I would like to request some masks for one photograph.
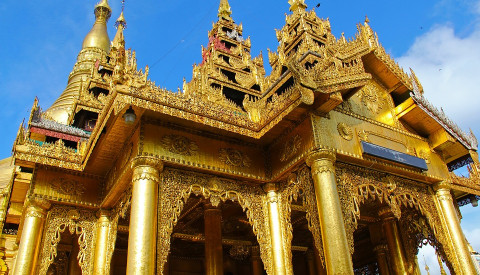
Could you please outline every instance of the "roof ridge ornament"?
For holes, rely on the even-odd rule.
[[[233,21],[233,19],[231,17],[232,11],[231,13],[231,8],[228,2],[228,0],[220,0],[220,3],[218,11],[218,18],[220,19],[224,19],[228,21]]]
[[[291,12],[304,11],[306,10],[307,6],[305,3],[305,0],[289,0],[288,2],[290,5],[290,10]]]

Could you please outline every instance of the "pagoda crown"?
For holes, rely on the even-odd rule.
[[[236,24],[231,16],[231,8],[227,0],[221,0],[218,12],[218,21],[214,23],[212,28],[208,33],[209,41],[207,47],[202,47],[202,62],[198,65],[194,65],[192,81],[188,83],[184,82],[183,92],[188,96],[199,97],[206,101],[219,104],[230,110],[237,111],[245,110],[244,101],[253,98],[258,98],[265,89],[264,83],[265,75],[265,70],[263,66],[263,58],[261,54],[258,57],[252,58],[250,53],[251,49],[251,43],[250,38],[243,38],[243,28],[241,24]]]

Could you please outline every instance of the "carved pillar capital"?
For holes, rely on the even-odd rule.
[[[319,149],[312,152],[307,156],[306,160],[306,164],[311,167],[312,175],[320,174],[326,172],[335,173],[334,165],[336,160],[336,153],[332,150],[323,149]]]
[[[387,244],[379,244],[375,246],[373,250],[374,250],[374,252],[381,254],[385,254],[389,251],[388,250]]]
[[[324,160],[334,163],[336,160],[336,155],[335,151],[327,149],[318,149],[313,151],[307,156],[306,160],[306,164],[311,167],[312,166],[314,162]]]
[[[160,172],[163,170],[163,161],[155,157],[145,156],[138,156],[131,160],[131,168],[133,169],[137,167],[144,166],[152,167],[156,169]]]
[[[279,184],[273,183],[268,183],[264,184],[262,188],[263,188],[263,189],[266,193],[273,192],[277,192],[279,188],[278,185]]]
[[[380,218],[384,221],[395,219],[392,209],[388,206],[381,208],[378,210],[378,214]]]
[[[133,170],[133,177],[132,181],[134,182],[139,180],[146,179],[151,180],[158,183],[160,181],[159,177],[159,173],[163,171],[163,163],[160,159],[153,157],[143,156],[139,156],[134,158],[131,162],[131,167]]]
[[[98,219],[98,224],[101,226],[107,226],[107,228],[110,224],[110,219],[111,211],[102,209],[101,209],[97,211],[96,216]]]
[[[96,217],[100,219],[104,217],[110,217],[111,213],[112,213],[111,210],[101,209],[99,209],[96,213]]]
[[[45,218],[47,210],[51,207],[51,203],[49,201],[42,198],[30,198],[28,201],[27,211],[26,213],[26,217],[32,217]]]
[[[438,199],[441,200],[453,201],[451,194],[451,183],[450,183],[446,181],[442,181],[433,185],[433,188],[436,194]]]

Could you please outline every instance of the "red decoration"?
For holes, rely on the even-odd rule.
[[[58,138],[63,140],[67,140],[75,142],[77,142],[81,140],[81,137],[79,137],[63,133],[53,131],[35,127],[31,127],[30,130],[31,132],[45,135],[46,136]]]

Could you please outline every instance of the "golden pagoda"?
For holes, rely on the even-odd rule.
[[[20,125],[11,158],[0,161],[0,216],[2,231],[0,242],[0,274],[247,274],[421,274],[416,256],[420,247],[428,244],[435,248],[439,261],[445,263],[452,274],[477,274],[461,227],[459,206],[478,203],[480,192],[480,168],[476,136],[464,132],[424,97],[422,86],[412,70],[406,74],[387,53],[366,18],[354,38],[334,37],[328,20],[321,19],[300,0],[289,0],[290,8],[284,27],[276,32],[279,45],[275,51],[268,50],[268,61],[273,70],[267,75],[262,54],[252,58],[250,38],[244,36],[242,25],[234,22],[228,0],[220,0],[218,19],[208,33],[208,45],[202,48],[202,63],[194,65],[192,78],[178,92],[161,89],[148,79],[149,68],[137,68],[135,52],[126,49],[124,31],[127,25],[123,10],[116,22],[117,32],[112,42],[107,35],[107,23],[112,13],[107,0],[102,0],[94,9],[96,21],[86,37],[65,90],[49,109],[42,111],[36,98],[27,122]],[[470,177],[457,177],[452,171],[467,164]]]

